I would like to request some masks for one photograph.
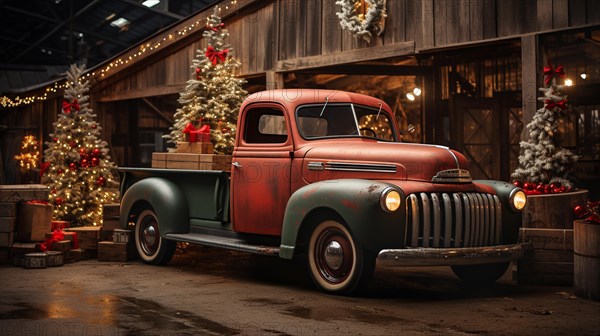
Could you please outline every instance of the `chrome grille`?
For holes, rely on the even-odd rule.
[[[502,224],[500,200],[497,196],[483,193],[420,193],[407,196],[407,225],[406,246],[415,247],[472,247],[498,245],[501,243]]]

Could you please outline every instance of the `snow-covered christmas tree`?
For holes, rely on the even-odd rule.
[[[191,62],[194,73],[193,78],[188,81],[185,90],[180,94],[179,102],[181,106],[174,115],[175,122],[171,129],[170,134],[164,136],[168,142],[174,145],[178,142],[185,141],[185,135],[183,131],[189,123],[210,126],[211,138],[215,153],[222,154],[231,154],[234,148],[238,110],[247,94],[243,87],[245,80],[235,77],[235,71],[240,65],[239,61],[231,57],[232,49],[225,41],[229,35],[215,9],[213,13],[207,20],[207,26],[203,35],[207,43],[207,50],[197,49],[196,58]]]
[[[50,187],[50,200],[54,207],[54,219],[68,221],[74,226],[100,225],[102,220],[102,204],[118,201],[118,182],[113,177],[115,166],[109,154],[109,150],[106,142],[101,140],[100,135],[101,128],[95,120],[96,116],[89,107],[89,97],[86,93],[89,89],[89,81],[84,81],[82,77],[85,66],[71,65],[67,75],[67,82],[62,109],[58,119],[54,124],[54,133],[50,133],[51,141],[46,142],[47,148],[44,152],[43,177],[42,182]]]
[[[529,182],[537,184],[549,184],[562,185],[562,187],[571,187],[571,182],[565,178],[566,173],[577,160],[577,156],[569,150],[561,147],[561,141],[559,131],[560,120],[565,117],[570,109],[566,96],[562,92],[564,86],[557,84],[557,77],[565,77],[563,67],[559,66],[555,69],[550,65],[544,68],[544,78],[545,86],[539,89],[543,93],[543,97],[537,98],[544,103],[543,107],[537,110],[532,120],[527,126],[529,134],[529,140],[520,142],[521,152],[519,158],[519,165],[512,175],[516,181]]]

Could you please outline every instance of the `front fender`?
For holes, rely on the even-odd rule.
[[[502,244],[513,244],[518,241],[519,229],[522,225],[522,211],[515,211],[510,203],[510,197],[512,192],[519,188],[510,183],[492,180],[474,180],[474,184],[482,184],[493,188],[500,200],[502,205]]]
[[[189,212],[188,203],[184,195],[176,184],[168,180],[161,178],[153,177],[141,180],[132,185],[124,194],[121,201],[120,218],[120,223],[121,227],[126,228],[130,215],[136,215],[136,210],[142,203],[148,203],[154,210],[158,218],[160,225],[160,232],[163,237],[168,233],[187,233],[189,230]]]
[[[335,212],[341,217],[357,242],[363,247],[370,251],[376,253],[385,248],[400,248],[404,241],[406,208],[404,204],[394,213],[385,212],[382,208],[380,202],[381,193],[387,188],[391,187],[399,191],[403,200],[405,196],[398,187],[387,183],[356,179],[344,179],[317,182],[301,188],[290,197],[286,210],[282,230],[282,237],[280,249],[280,258],[292,259],[298,241],[301,230],[304,226],[319,224],[310,222],[316,213],[326,210]]]

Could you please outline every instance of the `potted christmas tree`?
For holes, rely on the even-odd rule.
[[[512,175],[515,185],[522,187],[529,196],[527,208],[524,212],[523,227],[564,228],[572,228],[573,215],[572,210],[575,205],[584,203],[587,198],[587,191],[577,189],[568,175],[572,167],[577,160],[577,156],[567,149],[562,147],[559,126],[561,119],[571,111],[571,107],[563,93],[563,86],[558,84],[558,79],[565,76],[562,65],[554,68],[550,64],[544,68],[544,87],[539,89],[544,95],[537,100],[543,101],[543,105],[535,114],[532,120],[527,126],[530,138],[520,143],[521,150],[519,158],[519,165]]]

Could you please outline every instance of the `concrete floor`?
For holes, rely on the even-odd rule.
[[[488,288],[470,288],[464,285],[445,267],[377,269],[374,280],[365,293],[357,297],[345,297],[326,295],[315,290],[301,265],[273,258],[209,248],[191,247],[178,253],[167,267],[148,266],[138,261],[111,263],[88,260],[53,268],[35,270],[4,266],[0,266],[0,336],[23,335],[425,335],[442,333],[448,335],[600,335],[600,303],[576,298],[571,287],[521,286],[512,282],[508,272],[495,286]]]

